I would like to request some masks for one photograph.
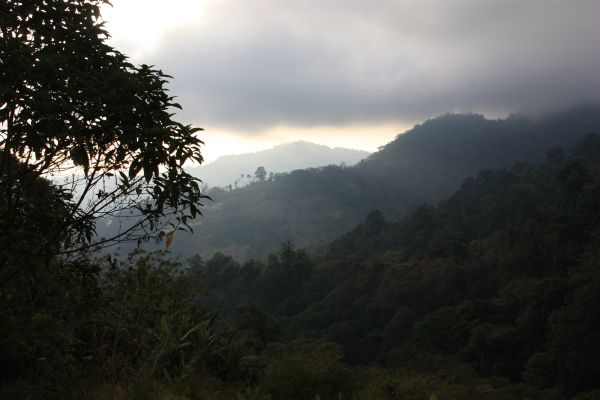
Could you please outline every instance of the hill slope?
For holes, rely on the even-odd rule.
[[[263,257],[276,248],[279,243],[290,240],[301,247],[329,240],[355,226],[370,210],[379,209],[387,216],[401,214],[422,203],[434,203],[451,194],[465,178],[483,169],[507,167],[518,161],[541,161],[549,147],[560,146],[570,148],[588,132],[600,132],[600,107],[587,106],[534,119],[516,115],[502,120],[489,120],[479,115],[446,115],[429,120],[400,135],[381,150],[353,167],[340,167],[332,166],[296,171],[276,176],[267,182],[255,183],[241,189],[229,191],[215,190],[210,194],[215,201],[204,209],[204,217],[198,220],[194,235],[179,235],[173,247],[173,251],[187,256],[198,254],[209,256],[218,250],[241,259]]]
[[[243,319],[240,310],[263,310],[283,328],[279,337],[291,340],[322,339],[342,345],[347,361],[428,374],[443,376],[450,383],[489,378],[493,382],[486,393],[491,393],[510,383],[546,391],[537,395],[498,394],[496,398],[597,399],[600,392],[600,324],[597,317],[600,305],[600,135],[587,135],[570,155],[552,152],[542,164],[519,163],[509,169],[486,170],[465,181],[457,192],[436,207],[423,205],[397,222],[386,222],[378,211],[371,212],[362,224],[333,242],[326,257],[309,257],[305,251],[286,246],[263,262],[249,261],[242,265],[220,254],[203,263],[198,259],[191,263],[202,271],[213,302],[235,312],[230,316],[238,325],[245,322],[266,337],[261,319]],[[469,398],[483,398],[473,393]]]

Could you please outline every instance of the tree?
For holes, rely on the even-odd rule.
[[[266,179],[267,173],[264,167],[263,166],[259,166],[256,170],[254,174],[255,178],[258,182],[264,182]]]
[[[26,197],[20,195],[25,185],[35,178],[45,178],[55,188],[67,210],[54,234],[65,239],[57,253],[71,252],[125,240],[137,240],[160,234],[166,229],[186,228],[188,219],[197,216],[203,198],[198,181],[183,170],[185,161],[203,162],[200,147],[203,143],[195,134],[201,130],[172,120],[173,110],[180,107],[167,92],[165,85],[169,76],[149,65],[134,66],[123,54],[106,44],[108,35],[100,16],[100,6],[108,0],[48,0],[44,1],[10,1],[0,4],[0,143],[0,191],[2,211],[2,232],[14,230],[18,220],[9,216],[25,206]],[[107,238],[95,239],[95,222],[99,217],[127,219],[122,229]]]
[[[0,289],[6,283],[15,278],[17,274],[36,268],[43,264],[47,267],[54,254],[60,249],[61,241],[56,232],[61,229],[64,219],[70,211],[65,204],[62,193],[49,182],[36,176],[35,172],[9,155],[8,161],[0,152],[0,164],[9,166],[0,170],[0,183],[6,182],[5,172],[9,170],[15,175],[20,177],[17,191],[9,197],[4,193],[0,197],[0,253]]]

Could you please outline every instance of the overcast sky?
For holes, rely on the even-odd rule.
[[[495,118],[516,111],[538,112],[600,99],[600,1],[594,0],[395,0],[114,0],[112,9],[103,10],[115,46],[138,62],[155,64],[175,78],[169,87],[185,109],[178,118],[205,128],[206,153],[209,160],[221,154],[260,149],[279,142],[301,139],[327,144],[375,150],[401,132],[426,118],[446,112],[479,112]]]

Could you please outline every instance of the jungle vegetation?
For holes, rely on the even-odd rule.
[[[0,399],[475,399],[594,399],[600,394],[600,273],[597,265],[600,260],[600,137],[583,131],[594,120],[593,111],[543,122],[548,131],[583,138],[574,148],[547,147],[554,141],[533,141],[529,148],[546,155],[532,163],[509,159],[499,168],[467,172],[472,178],[453,176],[459,190],[432,187],[436,196],[417,195],[406,202],[399,201],[405,177],[385,166],[394,142],[356,169],[330,169],[341,180],[337,190],[356,188],[353,183],[376,182],[379,170],[390,190],[370,193],[373,201],[384,194],[382,212],[368,202],[358,207],[365,219],[330,241],[322,252],[310,252],[285,241],[270,240],[279,249],[266,257],[239,262],[223,253],[176,262],[167,252],[135,251],[122,257],[94,251],[113,243],[173,239],[173,230],[189,228],[206,197],[198,180],[182,169],[186,160],[202,161],[198,129],[173,121],[172,109],[178,106],[163,87],[169,77],[153,67],[132,65],[125,56],[106,44],[107,34],[98,16],[102,0],[6,1],[0,4],[0,279]],[[301,192],[322,190],[300,177],[326,178],[317,171],[301,171],[277,181]],[[111,237],[97,235],[98,220],[125,216],[128,222]],[[452,122],[463,117],[449,116],[431,122],[451,133],[445,140],[458,137]],[[457,147],[480,149],[482,161],[492,149],[484,138]],[[262,171],[253,191],[270,185]],[[418,142],[419,126],[412,134],[396,140]],[[432,171],[449,166],[453,158],[441,159]],[[346,196],[348,207],[362,203],[358,197]],[[467,132],[472,138],[486,131],[474,128]],[[438,156],[446,146],[429,148]]]

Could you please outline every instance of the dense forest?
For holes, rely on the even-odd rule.
[[[425,204],[395,221],[386,221],[380,211],[371,211],[362,224],[332,242],[325,256],[315,257],[287,242],[265,260],[252,260],[241,264],[221,253],[205,261],[196,256],[183,265],[175,264],[162,254],[133,253],[125,260],[55,258],[49,265],[23,269],[2,291],[2,398],[156,398],[277,399],[349,398],[362,399],[525,399],[594,399],[598,394],[598,313],[600,276],[596,268],[599,255],[600,135],[588,135],[570,152],[550,147],[542,164],[518,163],[509,169],[487,170],[465,180],[457,192],[434,207]],[[53,213],[42,213],[51,222]]]
[[[172,111],[180,107],[165,89],[170,77],[152,66],[131,64],[125,55],[106,44],[109,36],[99,15],[103,0],[0,2],[0,347],[0,399],[162,399],[263,400],[388,399],[591,400],[600,397],[600,142],[597,106],[588,106],[534,120],[515,116],[494,122],[475,115],[448,115],[430,120],[406,133],[357,166],[301,170],[224,193],[241,208],[272,207],[287,219],[274,220],[266,215],[246,219],[236,213],[238,235],[232,239],[279,249],[266,256],[237,259],[220,251],[208,258],[198,253],[184,260],[167,251],[144,252],[139,245],[152,241],[162,247],[184,242],[208,200],[200,181],[183,168],[188,161],[202,162],[200,129],[177,122]],[[308,219],[313,225],[301,228],[320,243],[318,248],[290,242],[284,231]],[[107,236],[100,234],[100,222],[128,219],[127,228]],[[107,246],[129,244],[134,251],[114,255]],[[276,201],[304,211],[296,215],[274,205]]]
[[[422,203],[433,204],[452,194],[464,179],[488,168],[507,168],[518,162],[541,162],[546,148],[557,146],[571,148],[587,133],[600,131],[600,108],[595,104],[540,116],[536,118],[514,115],[504,119],[493,120],[472,114],[449,114],[430,119],[402,134],[357,165],[348,168],[336,165],[298,170],[285,174],[278,174],[263,182],[259,181],[237,190],[212,189],[209,194],[213,201],[206,203],[202,217],[197,220],[193,235],[180,236],[173,244],[172,251],[186,258],[198,253],[205,258],[210,257],[217,251],[231,255],[242,261],[254,258],[264,258],[277,249],[280,242],[290,240],[298,246],[322,250],[332,240],[360,223],[368,212],[376,208],[389,218],[396,218]],[[257,163],[250,173],[262,164]]]
[[[211,303],[229,311],[229,319],[239,326],[251,328],[263,342],[282,340],[300,345],[323,339],[339,346],[341,361],[350,366],[376,365],[387,368],[384,377],[353,388],[340,386],[335,390],[356,396],[368,387],[374,398],[419,398],[420,383],[429,381],[440,398],[572,398],[595,398],[600,380],[598,326],[600,276],[598,272],[600,177],[600,135],[589,135],[567,156],[561,148],[550,148],[543,164],[517,163],[511,169],[486,170],[464,181],[458,192],[435,207],[422,205],[396,222],[386,222],[379,211],[370,212],[363,224],[332,242],[326,256],[314,258],[288,243],[264,262],[252,261],[240,264],[220,253],[205,262],[198,258],[191,260],[192,269],[202,271]]]

